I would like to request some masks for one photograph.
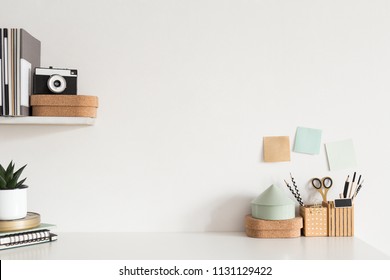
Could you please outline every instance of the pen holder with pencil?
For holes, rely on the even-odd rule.
[[[334,183],[331,177],[325,177],[321,179],[317,178],[311,179],[312,186],[321,194],[323,202],[319,205],[304,205],[301,198],[298,188],[292,175],[290,174],[293,187],[285,180],[286,185],[294,196],[300,205],[300,214],[303,218],[303,235],[306,236],[354,236],[354,209],[353,202],[362,186],[361,175],[359,177],[355,185],[356,171],[353,177],[351,186],[349,186],[349,174],[348,176],[342,193],[339,194],[340,199],[336,199],[333,201],[327,201],[327,193]]]
[[[328,211],[327,207],[324,207],[320,205],[309,205],[305,206],[300,206],[300,214],[303,218],[303,236],[328,236]]]
[[[323,202],[323,206],[327,207],[328,217],[328,236],[335,236],[339,237],[346,236],[354,236],[354,209],[353,205],[350,207],[335,207],[334,201],[328,201],[327,203]]]

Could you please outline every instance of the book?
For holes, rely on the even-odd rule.
[[[38,226],[27,230],[20,230],[9,232],[0,232],[0,250],[14,248],[18,247],[38,244],[55,241],[58,237],[57,235],[51,232],[51,229],[55,228],[55,225],[51,224],[42,223]]]
[[[14,54],[13,48],[14,40],[14,34],[13,29],[8,29],[8,68],[5,70],[8,71],[8,101],[9,115],[13,116],[15,115],[14,110],[14,82],[15,82],[13,73],[14,71],[14,58],[13,60]]]
[[[2,100],[2,115],[7,116],[26,116],[31,115],[30,104],[30,100],[29,100],[32,90],[33,73],[35,68],[40,66],[41,56],[41,42],[23,29],[11,28],[2,28],[2,57],[1,70],[3,78],[1,82],[2,86],[1,94]]]
[[[7,116],[8,114],[9,116],[9,104],[8,100],[9,98],[9,94],[8,89],[9,91],[8,74],[8,29],[3,29],[2,48],[2,73],[3,77],[2,86],[2,94],[3,100],[2,98],[3,110],[3,115]]]
[[[13,73],[14,77],[14,115],[20,115],[20,62],[20,38],[20,33],[19,29],[13,29],[13,35],[14,33],[13,42],[13,53],[14,69]]]
[[[40,223],[38,226],[31,228],[23,230],[5,231],[0,232],[0,238],[7,235],[14,234],[26,233],[34,231],[45,230],[51,230],[55,228],[56,226],[53,224],[44,223]]]
[[[3,33],[1,27],[0,29],[0,116],[4,115],[3,114],[3,105],[2,103],[3,97],[2,93],[3,89],[2,90],[3,86],[2,69],[2,53],[3,37]]]
[[[32,231],[13,234],[8,234],[0,237],[0,250],[9,249],[18,247],[27,246],[56,241],[58,236],[56,234],[52,233],[47,229],[42,230]]]
[[[20,51],[17,53],[20,55],[19,62],[19,72],[20,89],[17,96],[20,96],[20,102],[19,106],[20,110],[20,115],[26,116],[31,115],[30,104],[30,96],[32,92],[33,85],[32,85],[34,70],[36,67],[40,67],[41,59],[41,42],[23,29],[19,29],[19,47]]]

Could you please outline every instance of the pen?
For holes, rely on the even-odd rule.
[[[356,197],[360,190],[363,184],[364,180],[362,182],[357,188],[353,197],[354,199]]]
[[[345,182],[343,194],[343,197],[346,198],[348,194],[349,180],[349,175],[348,175],[346,180]]]

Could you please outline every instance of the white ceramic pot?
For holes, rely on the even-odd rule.
[[[27,187],[17,189],[0,189],[0,220],[12,220],[25,218],[27,214]]]

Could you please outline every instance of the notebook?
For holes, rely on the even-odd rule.
[[[50,232],[50,228],[55,226],[51,224],[41,224],[39,226],[29,230],[0,233],[0,250],[9,249],[18,247],[38,244],[42,243],[51,242],[57,240],[57,235]]]

